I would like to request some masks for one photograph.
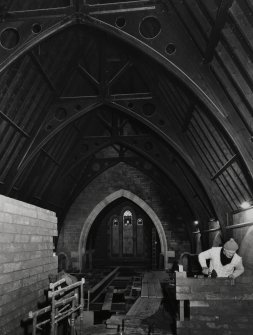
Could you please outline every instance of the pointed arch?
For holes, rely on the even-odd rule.
[[[160,220],[154,211],[146,202],[136,195],[129,191],[121,189],[109,195],[96,205],[84,222],[80,236],[79,241],[78,250],[80,271],[82,267],[82,259],[84,252],[86,248],[86,244],[89,232],[96,218],[104,208],[117,199],[123,197],[130,200],[136,204],[145,211],[156,227],[160,242],[161,248],[161,252],[164,256],[164,263],[165,269],[167,262],[167,252],[168,248],[167,245],[167,241],[163,226]]]

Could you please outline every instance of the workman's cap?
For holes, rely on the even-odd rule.
[[[239,247],[238,245],[233,238],[230,238],[224,245],[224,249],[232,251],[237,251]]]

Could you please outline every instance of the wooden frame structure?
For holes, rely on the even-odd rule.
[[[70,317],[70,321],[71,335],[75,335],[75,314],[80,310],[80,320],[82,323],[82,312],[84,309],[84,293],[83,286],[86,280],[83,278],[79,281],[65,287],[61,287],[62,284],[66,283],[65,277],[58,281],[50,284],[49,288],[48,297],[51,301],[50,305],[43,308],[34,312],[29,312],[29,316],[32,320],[32,335],[36,335],[38,329],[46,324],[50,323],[50,335],[57,335],[58,331],[58,323],[64,319]],[[43,321],[39,321],[39,317],[44,316],[49,313],[50,311],[50,317]]]

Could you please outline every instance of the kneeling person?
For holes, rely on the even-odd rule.
[[[214,247],[205,251],[200,253],[198,257],[200,264],[202,268],[202,273],[206,275],[215,271],[218,277],[222,277],[235,278],[241,275],[244,271],[243,262],[242,264],[242,259],[236,252],[240,246],[236,243],[234,239],[230,238],[230,240],[225,243],[223,247]],[[210,265],[208,269],[207,265],[206,260],[210,258]]]

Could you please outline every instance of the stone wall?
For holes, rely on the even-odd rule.
[[[53,255],[53,236],[57,236],[57,218],[53,212],[22,202],[0,195],[0,335],[13,334],[23,334],[23,330],[20,326],[21,319],[27,318],[29,310],[37,309],[37,302],[42,299],[44,295],[44,291],[48,286],[48,273],[57,273],[57,257]]]
[[[180,301],[181,311],[181,316],[177,323],[177,335],[214,335],[226,334],[233,335],[249,335],[253,333],[253,321],[252,317],[253,305],[253,283],[251,274],[245,274],[234,280],[226,278],[186,278],[186,272],[176,273],[176,299]],[[189,310],[185,309],[185,315],[183,312],[183,304],[189,305]],[[185,300],[188,304],[184,303]]]
[[[89,216],[97,205],[110,195],[121,189],[127,190],[141,199],[155,212],[162,224],[166,237],[169,250],[175,251],[176,259],[182,252],[191,250],[191,248],[187,233],[185,222],[181,221],[177,222],[175,218],[170,213],[171,204],[167,194],[162,193],[161,188],[145,175],[138,170],[123,163],[121,163],[104,172],[91,182],[79,196],[73,204],[68,213],[61,230],[57,247],[57,252],[59,256],[62,252],[67,258],[67,263],[70,265],[68,270],[75,271],[79,271],[79,257],[78,248],[81,232],[84,224]],[[97,211],[92,219],[94,220],[101,210],[98,205]]]

